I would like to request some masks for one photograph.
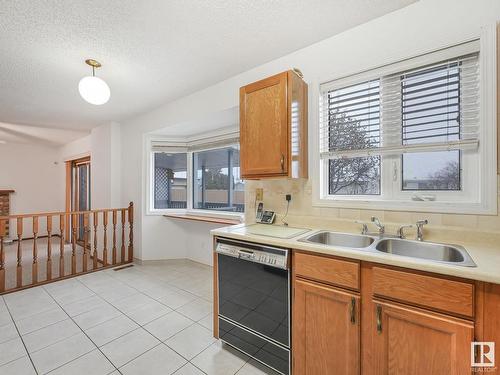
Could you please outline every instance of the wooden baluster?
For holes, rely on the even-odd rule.
[[[59,267],[59,277],[63,277],[65,274],[64,268],[65,268],[64,259],[64,255],[65,233],[65,227],[66,215],[62,214],[59,217],[59,225],[60,233],[59,231],[60,239],[60,246]]]
[[[76,249],[77,229],[77,225],[78,215],[76,214],[72,214],[71,217],[71,225],[72,229],[71,240],[72,247],[71,266],[71,273],[74,274],[76,273]]]
[[[37,284],[38,282],[38,263],[37,254],[38,250],[37,248],[38,226],[38,216],[33,216],[32,222],[33,221],[32,227],[33,233],[33,253],[32,274],[32,284]]]
[[[113,233],[113,237],[112,256],[112,263],[113,265],[116,264],[117,257],[116,240],[116,233],[117,215],[117,211],[115,210],[113,210],[112,215]]]
[[[122,209],[121,212],[121,221],[122,225],[121,232],[121,263],[125,263],[125,231],[126,213],[126,209]]]
[[[16,280],[16,284],[17,288],[22,287],[22,245],[23,223],[23,218],[18,216],[17,221],[17,235],[18,239],[17,254]]]
[[[94,212],[93,215],[94,236],[94,243],[93,262],[93,269],[97,269],[98,265],[98,261],[97,242],[97,236],[98,216],[98,212]]]
[[[103,237],[103,244],[104,242],[103,251],[103,265],[105,268],[108,264],[107,244],[107,231],[108,217],[108,213],[107,211],[103,211],[103,232],[104,230]]]
[[[47,280],[51,280],[52,278],[52,251],[51,244],[52,222],[52,216],[48,215],[46,218],[47,234],[47,263],[46,267]]]
[[[88,235],[90,230],[89,227],[89,214],[85,213],[83,217],[84,217],[84,239],[83,260],[83,272],[87,272],[88,270],[88,250],[89,244]]]
[[[4,220],[0,220],[0,293],[5,291],[5,262],[4,243],[4,239],[6,231],[6,221]]]
[[[131,262],[133,261],[133,224],[134,220],[133,215],[134,212],[133,207],[133,202],[130,202],[128,210],[129,228],[129,236],[128,257],[128,261]]]

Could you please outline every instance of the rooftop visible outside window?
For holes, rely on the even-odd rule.
[[[241,178],[240,174],[239,155],[239,149],[237,145],[227,147],[204,151],[193,152],[193,209],[201,209],[217,211],[244,212],[244,182]]]

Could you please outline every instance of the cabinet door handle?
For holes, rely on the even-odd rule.
[[[351,299],[350,308],[350,320],[352,324],[356,324],[356,300],[353,296]]]
[[[377,304],[376,308],[377,330],[377,333],[380,334],[382,333],[382,306],[378,305]]]
[[[284,171],[285,169],[285,158],[284,154],[281,154],[281,158],[280,162],[281,166],[281,170]]]

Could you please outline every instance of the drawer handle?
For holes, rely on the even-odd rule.
[[[280,162],[281,166],[281,170],[284,171],[284,167],[285,159],[284,154],[281,154],[281,158]]]
[[[351,299],[350,308],[350,320],[352,324],[356,324],[356,300],[353,296]]]
[[[382,316],[381,318],[382,312],[382,306],[378,305],[377,304],[376,310],[377,328],[377,333],[380,334],[382,333]]]

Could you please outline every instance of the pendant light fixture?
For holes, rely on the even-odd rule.
[[[110,95],[110,89],[106,82],[100,78],[95,76],[95,69],[103,66],[97,61],[92,59],[88,59],[84,61],[88,65],[92,67],[92,76],[87,76],[81,79],[78,86],[79,92],[82,98],[89,103],[95,105],[100,105],[104,104],[109,101]]]

